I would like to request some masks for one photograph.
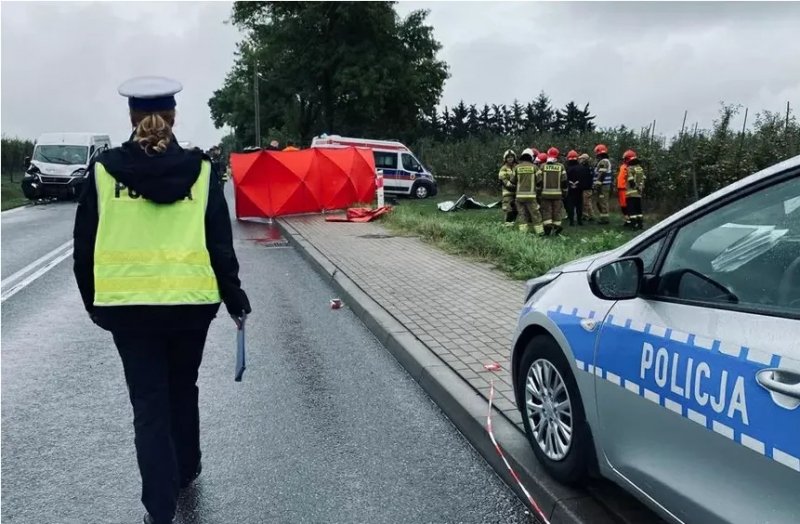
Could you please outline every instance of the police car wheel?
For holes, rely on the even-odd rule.
[[[431,195],[431,188],[427,183],[419,182],[412,187],[412,196],[417,199],[424,199]]]
[[[537,458],[552,477],[564,484],[574,484],[584,479],[588,472],[592,442],[576,381],[566,358],[555,341],[547,335],[538,335],[529,342],[524,353],[517,379],[521,387],[522,417],[526,434]]]

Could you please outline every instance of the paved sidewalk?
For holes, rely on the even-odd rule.
[[[325,222],[321,215],[283,219],[374,300],[391,314],[423,343],[488,399],[490,377],[495,375],[495,406],[522,430],[521,419],[514,402],[510,373],[510,342],[524,295],[524,283],[512,280],[485,264],[471,262],[442,252],[416,238],[391,236],[382,226],[372,223],[343,223]],[[506,373],[490,374],[483,372],[483,365],[497,362]]]

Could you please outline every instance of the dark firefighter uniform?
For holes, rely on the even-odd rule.
[[[561,230],[563,201],[568,185],[566,170],[563,164],[559,163],[557,158],[550,157],[541,167],[540,176],[541,186],[540,199],[540,203],[545,235],[556,234],[560,234]]]
[[[536,175],[538,171],[537,167],[533,162],[533,151],[527,148],[520,156],[520,162],[514,169],[517,182],[516,191],[516,204],[519,211],[523,217],[523,221],[519,226],[520,231],[526,232],[532,229],[537,235],[542,235],[544,231],[540,211],[540,207],[536,198]]]
[[[201,473],[197,376],[209,327],[223,301],[229,313],[239,318],[251,308],[240,283],[227,204],[209,158],[199,151],[181,149],[174,137],[163,153],[146,153],[138,142],[131,140],[100,154],[88,167],[88,177],[77,208],[74,231],[74,272],[86,311],[97,325],[111,333],[122,362],[132,408],[137,459],[142,480],[142,501],[146,509],[145,524],[171,523],[176,510],[178,493]],[[120,87],[132,110],[154,113],[174,108],[174,93],[180,91],[180,83],[163,79],[132,79]]]
[[[504,164],[500,169],[498,177],[502,186],[502,209],[505,214],[505,221],[504,225],[507,227],[513,227],[518,214],[518,210],[516,206],[516,190],[517,182],[514,173],[515,154],[512,150],[507,150],[504,155]]]
[[[593,195],[595,203],[597,207],[599,222],[606,225],[609,221],[609,204],[611,196],[611,190],[613,182],[612,165],[608,155],[605,145],[598,145],[595,149],[596,153],[597,163],[594,170],[593,189]]]
[[[644,188],[645,174],[638,158],[634,157],[627,162],[627,169],[626,173],[627,181],[626,194],[627,212],[631,227],[638,229],[643,229],[643,221],[642,200]]]

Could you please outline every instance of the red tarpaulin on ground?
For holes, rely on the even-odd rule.
[[[262,151],[243,154],[231,154],[230,162],[235,188],[236,218],[271,218],[286,215],[343,209],[358,203],[368,203],[374,201],[375,189],[375,164],[371,150],[351,147],[342,149],[312,149],[290,152]]]
[[[344,216],[332,216],[326,217],[326,221],[333,222],[369,222],[392,210],[392,206],[384,206],[376,209],[368,208],[349,208]]]

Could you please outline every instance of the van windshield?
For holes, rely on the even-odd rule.
[[[69,165],[79,164],[83,165],[88,163],[88,146],[57,144],[52,145],[36,145],[32,160],[54,164]]]

